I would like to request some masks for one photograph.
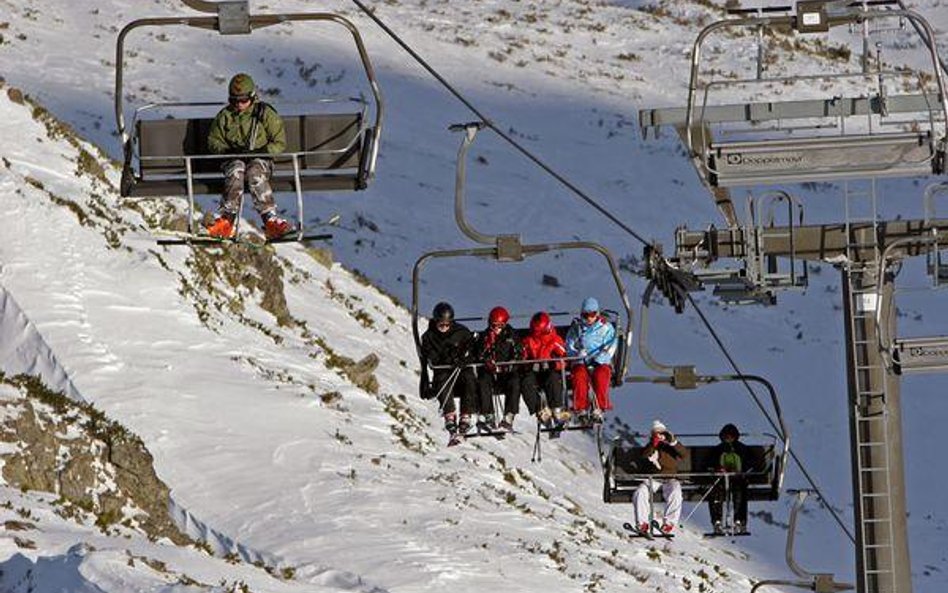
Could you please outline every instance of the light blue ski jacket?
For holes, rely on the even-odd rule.
[[[615,328],[611,323],[600,316],[593,324],[588,325],[579,319],[574,319],[567,333],[566,340],[567,356],[585,356],[587,364],[610,364],[617,347],[617,337]]]

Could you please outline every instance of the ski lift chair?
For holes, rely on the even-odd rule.
[[[227,2],[216,5],[218,16],[153,18],[134,20],[124,27],[118,37],[116,53],[115,111],[118,131],[123,143],[123,166],[121,196],[135,198],[160,196],[181,197],[188,199],[188,234],[193,236],[194,195],[221,193],[224,181],[220,166],[222,161],[239,155],[212,155],[205,144],[212,117],[193,117],[195,112],[207,112],[218,103],[196,102],[156,103],[143,106],[135,111],[130,134],[125,125],[123,102],[124,41],[130,32],[141,27],[183,25],[217,31],[223,35],[250,34],[252,30],[288,22],[309,21],[337,23],[349,31],[357,48],[372,94],[372,102],[360,98],[343,101],[322,100],[304,113],[280,113],[286,129],[287,146],[283,154],[263,155],[273,159],[272,189],[277,192],[296,193],[299,225],[297,240],[303,239],[303,193],[310,191],[352,191],[365,189],[374,175],[382,126],[383,103],[375,74],[358,30],[348,19],[332,13],[303,13],[250,15],[245,2]]]
[[[741,435],[758,444],[745,443],[748,447],[752,460],[750,468],[741,474],[716,472],[712,468],[718,464],[712,455],[718,435],[708,433],[680,434],[676,435],[686,447],[687,454],[679,460],[677,479],[682,483],[683,500],[697,502],[705,500],[711,488],[726,478],[744,477],[747,482],[747,501],[771,501],[778,500],[782,481],[784,459],[778,447],[776,435],[766,433]],[[604,469],[605,473],[603,499],[605,503],[631,503],[634,492],[642,481],[665,478],[657,474],[653,465],[642,454],[645,447],[638,444],[639,440],[646,442],[650,435],[632,433],[630,442],[615,442],[610,449]],[[663,501],[660,490],[654,500]],[[704,444],[690,444],[699,440]]]
[[[757,383],[768,391],[776,419],[768,418],[778,434],[748,435],[770,441],[765,443],[744,443],[749,447],[753,460],[750,470],[746,472],[748,501],[777,500],[781,490],[790,444],[789,432],[783,420],[779,399],[773,385],[764,378],[752,375],[698,375],[692,366],[662,364],[654,359],[647,346],[649,309],[656,284],[653,280],[642,294],[639,335],[639,351],[642,359],[657,375],[631,375],[625,378],[625,382],[667,385],[677,390],[694,389],[702,386],[724,382]],[[638,444],[639,436],[647,440],[648,435],[633,433],[628,443],[622,442],[621,437],[612,443],[603,466],[604,475],[603,500],[607,503],[631,503],[633,493],[641,481],[655,478],[652,464],[641,457],[644,447]],[[715,445],[697,444],[688,446],[688,454],[680,460],[677,478],[681,480],[684,500],[702,500],[721,475],[708,469],[717,464],[710,456]],[[705,440],[718,435],[678,433],[678,437],[686,442],[692,438]],[[778,440],[783,443],[778,447]]]
[[[419,329],[419,313],[421,276],[424,266],[431,260],[478,258],[502,264],[518,263],[529,257],[547,253],[575,251],[594,252],[605,260],[623,308],[622,312],[602,311],[615,326],[617,346],[613,359],[612,386],[620,386],[628,365],[629,347],[632,337],[632,312],[630,302],[619,274],[618,268],[609,250],[599,244],[580,241],[538,244],[523,244],[519,235],[487,235],[476,230],[466,220],[464,214],[464,192],[466,172],[466,155],[478,131],[484,127],[482,121],[450,126],[451,131],[464,131],[464,136],[458,153],[455,195],[455,221],[462,232],[476,242],[491,246],[472,248],[436,251],[423,254],[414,264],[412,278],[412,301],[411,308],[413,337],[423,374],[436,368],[429,369],[421,351],[421,333]],[[564,338],[569,325],[556,325],[557,330]],[[565,383],[564,398],[569,396],[567,374],[564,370],[563,379]],[[516,361],[519,365],[553,361],[529,361]],[[483,317],[462,318],[468,321],[483,321]],[[484,365],[478,363],[468,363],[475,370]],[[601,439],[596,436],[601,453]],[[576,359],[564,358],[559,360],[570,361]]]
[[[707,25],[699,34],[692,49],[688,99],[686,108],[641,109],[639,116],[642,133],[670,124],[680,135],[704,183],[715,193],[716,202],[732,226],[736,222],[727,187],[864,178],[942,174],[945,170],[948,99],[943,68],[933,43],[934,33],[928,22],[914,11],[879,9],[875,1],[871,9],[853,2],[850,6],[821,7],[820,27],[806,25],[815,16],[804,12],[819,3],[797,3],[797,14],[732,18]],[[771,76],[765,74],[765,40],[788,33],[806,34],[839,26],[863,26],[862,71]],[[897,19],[910,22],[928,51],[935,88],[929,88],[924,77],[919,77],[916,94],[891,94],[884,84],[886,77],[904,77],[904,72],[885,68],[879,55],[871,56],[868,23],[882,19]],[[702,78],[702,48],[708,37],[719,31],[757,33],[757,77],[709,79]],[[710,104],[711,91],[728,92],[743,86],[759,95],[778,97],[788,85],[809,80],[813,89],[820,80],[836,86],[825,99],[774,100],[726,104]],[[879,87],[873,92],[853,96],[847,81],[871,81]]]
[[[619,332],[622,322],[619,312],[609,309],[604,309],[600,312],[617,329],[616,350],[612,358],[611,365],[614,370],[610,382],[610,387],[618,387],[624,384],[623,375],[616,370],[621,366],[625,367],[622,362],[626,357],[626,340],[620,339]],[[572,373],[573,363],[577,362],[582,359],[578,357],[564,357],[556,359],[526,360],[517,361],[513,364],[520,367],[546,363],[561,362],[565,363],[559,373],[564,395],[564,407],[567,407],[572,398]],[[564,431],[589,430],[594,427],[587,423],[571,423],[558,428],[542,426],[538,428],[539,433],[551,433],[558,434]],[[571,326],[572,321],[568,323],[554,324],[554,330],[564,339]],[[522,341],[529,333],[529,329],[524,327],[514,328],[517,339]],[[569,319],[571,312],[549,312],[551,319]],[[487,320],[483,317],[468,317],[458,320],[464,322],[483,322]],[[505,391],[495,386],[495,408],[499,408],[496,403],[498,397],[506,395]],[[480,364],[472,364],[476,373],[484,366]],[[529,314],[514,317],[529,318]]]
[[[412,328],[417,354],[424,373],[436,370],[447,370],[454,367],[428,365],[421,352],[420,305],[420,290],[423,269],[428,262],[434,259],[476,258],[493,260],[502,263],[520,261],[524,258],[543,253],[573,250],[591,250],[603,256],[612,274],[621,300],[625,306],[624,316],[613,310],[602,310],[603,315],[616,327],[616,351],[613,356],[613,372],[611,384],[614,388],[623,385],[630,350],[629,345],[632,338],[631,309],[624,287],[618,274],[618,269],[608,250],[598,244],[582,242],[533,245],[518,245],[522,259],[516,260],[502,259],[497,248],[477,248],[430,252],[421,256],[414,265],[412,279]],[[560,359],[514,361],[510,363],[516,366],[531,365],[537,363],[563,361],[567,363],[560,374],[564,385],[564,400],[568,401],[572,394],[570,379],[570,363],[579,359],[565,357]],[[486,320],[484,316],[456,317],[458,322],[475,325],[468,328],[476,332]],[[556,331],[564,338],[571,324],[555,324]],[[474,369],[475,373],[483,372],[483,363],[469,362],[465,366]],[[528,319],[532,313],[512,313],[512,319]],[[567,426],[563,430],[588,429],[592,426]],[[525,336],[528,330],[515,327],[518,338]],[[562,312],[553,312],[550,317],[563,318],[570,314]],[[495,397],[505,394],[499,388],[494,393]],[[540,432],[549,432],[544,427]]]

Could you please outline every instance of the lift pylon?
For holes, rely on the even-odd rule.
[[[728,225],[725,229],[676,230],[674,255],[662,260],[660,247],[647,250],[647,271],[666,295],[714,284],[717,294],[731,302],[775,304],[778,290],[805,286],[805,273],[768,277],[776,261],[801,262],[804,271],[808,262],[832,263],[841,271],[844,312],[855,530],[857,590],[861,593],[912,593],[907,532],[899,373],[907,370],[948,370],[948,338],[898,339],[896,330],[894,284],[899,262],[915,256],[927,256],[936,281],[941,270],[938,247],[948,240],[947,220],[936,218],[928,207],[925,220],[879,220],[876,182],[877,178],[943,175],[948,147],[948,100],[944,66],[935,49],[933,30],[923,17],[892,0],[853,2],[800,1],[791,7],[775,7],[708,25],[699,34],[693,48],[687,107],[643,110],[639,118],[644,131],[666,125],[675,128]],[[712,33],[742,30],[756,32],[759,45],[779,35],[805,35],[825,32],[848,25],[862,37],[862,54],[857,71],[766,75],[766,48],[759,47],[756,77],[710,79],[701,68],[702,50]],[[840,182],[844,189],[845,219],[837,223],[772,225],[737,221],[728,191],[734,187],[825,181]],[[887,20],[912,24],[931,68],[906,95],[903,74],[880,58],[881,46],[869,42],[873,29],[868,25]],[[751,101],[720,103],[716,92],[739,85],[751,90]],[[802,81],[809,87],[801,97],[793,97],[789,87]],[[759,97],[768,91],[779,95],[763,102]],[[734,43],[755,37],[736,36]],[[673,301],[680,310],[681,296]]]

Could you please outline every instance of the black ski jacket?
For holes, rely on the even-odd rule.
[[[523,348],[513,329],[507,324],[488,347],[488,340],[491,331],[487,329],[477,335],[473,351],[478,362],[483,362],[489,372],[506,372],[513,369],[513,365],[502,366],[499,363],[521,359]]]
[[[422,336],[422,355],[425,365],[456,365],[468,362],[473,336],[469,329],[460,323],[454,322],[446,332],[439,332],[432,324]]]
[[[470,352],[474,337],[468,328],[461,324],[455,322],[446,332],[439,332],[432,323],[421,337],[421,368],[419,386],[420,396],[424,399],[431,399],[436,391],[432,387],[432,379],[429,375],[429,366],[452,365],[456,366],[469,362]],[[434,377],[443,376],[450,371],[445,370],[437,370]],[[470,368],[463,372],[471,373]]]

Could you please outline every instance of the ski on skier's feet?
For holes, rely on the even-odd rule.
[[[256,235],[240,235],[233,237],[215,237],[208,235],[173,235],[169,238],[161,238],[157,239],[157,245],[217,246],[230,245],[242,245],[257,248],[262,247],[265,243],[264,239]]]
[[[636,538],[642,538],[650,540],[654,540],[654,537],[650,530],[643,531],[639,529],[635,526],[627,522],[623,524],[623,528],[629,532],[629,537]]]
[[[478,421],[475,426],[475,433],[467,435],[468,438],[475,437],[485,437],[492,436],[499,440],[503,440],[508,432],[498,427],[495,427],[488,423]]]
[[[656,520],[654,518],[651,522],[651,526],[653,534],[658,537],[665,537],[669,539],[674,538],[674,534],[669,531],[667,532],[663,529],[663,525]]]
[[[630,532],[630,537],[637,538],[642,538],[652,540],[656,538],[668,539],[669,540],[674,539],[674,534],[670,533],[666,533],[661,530],[660,526],[657,522],[653,521],[649,530],[642,530],[628,522],[623,523],[623,528],[629,532]]]
[[[266,240],[266,244],[301,242],[327,240],[333,238],[333,234],[324,234],[304,235],[300,237],[297,230],[294,229],[280,237]]]
[[[703,534],[703,538],[707,539],[737,537],[749,536],[752,534],[748,531],[729,533],[726,530],[721,532],[709,532]]]
[[[237,236],[228,238],[224,237],[215,237],[208,235],[181,235],[175,234],[167,238],[160,238],[156,241],[158,245],[181,245],[204,246],[237,245],[241,245],[259,248],[266,244],[288,243],[327,240],[332,238],[333,234],[320,234],[299,236],[298,231],[294,229],[278,238],[267,239],[255,234],[241,234]]]

